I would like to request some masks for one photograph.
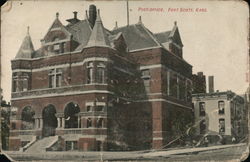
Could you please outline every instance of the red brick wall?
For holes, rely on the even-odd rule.
[[[21,146],[21,140],[19,139],[9,139],[9,150],[14,151],[18,151]]]
[[[97,149],[96,146],[96,139],[94,138],[80,138],[78,141],[78,145],[79,151],[95,151]]]

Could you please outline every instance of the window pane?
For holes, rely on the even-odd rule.
[[[205,103],[204,102],[200,102],[199,104],[200,116],[205,116]]]
[[[96,80],[97,78],[97,83],[104,83],[104,68],[97,68],[97,75]]]
[[[224,108],[225,104],[224,101],[219,101],[218,104],[219,114],[224,114]]]
[[[54,50],[59,50],[60,48],[60,44],[55,44],[54,46]]]
[[[93,69],[92,68],[88,68],[87,71],[87,83],[92,83],[93,81]]]
[[[49,88],[53,88],[54,86],[54,75],[50,75],[49,78]]]
[[[96,111],[103,111],[104,110],[104,106],[97,106],[96,109]]]
[[[56,87],[61,87],[62,77],[62,75],[61,74],[57,74],[56,79]]]
[[[26,78],[24,79],[23,80],[23,91],[27,91],[28,89],[28,79]]]

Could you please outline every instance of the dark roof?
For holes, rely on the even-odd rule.
[[[110,47],[110,42],[108,38],[107,33],[104,27],[103,26],[99,13],[98,12],[96,19],[95,24],[93,28],[87,44],[88,47],[97,46],[95,47],[99,46],[99,47],[101,46]]]
[[[28,32],[24,39],[21,45],[21,46],[18,51],[15,58],[17,59],[18,58],[32,58],[32,57],[34,50],[33,44],[30,36]]]
[[[42,49],[40,48],[36,50],[33,55],[33,58],[43,57],[44,55],[44,53],[42,53]]]
[[[92,29],[91,28],[88,21],[86,20],[82,20],[77,23],[73,25],[70,25],[66,26],[66,28],[73,36],[73,40],[77,41],[79,44],[83,44],[84,46],[86,45],[91,34]]]
[[[163,43],[168,41],[169,40],[169,36],[171,32],[172,31],[166,31],[164,32],[158,33],[154,34],[154,35],[160,43]]]
[[[144,27],[143,24],[137,23],[139,24],[135,24],[115,29],[110,33],[115,34],[122,32],[123,35],[128,47],[130,51],[133,50],[141,49],[146,48],[155,47],[159,46],[159,44],[156,40],[154,36],[149,32],[149,30]]]

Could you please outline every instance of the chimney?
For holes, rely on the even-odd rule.
[[[96,10],[96,6],[94,5],[90,5],[89,8],[89,19],[88,19],[92,28],[94,27],[95,22],[97,14]]]
[[[209,89],[209,93],[213,93],[214,91],[214,76],[209,76],[208,79],[208,83],[209,83],[208,87]]]
[[[74,16],[74,19],[77,19],[77,12],[75,11],[73,12]]]

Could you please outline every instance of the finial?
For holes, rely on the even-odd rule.
[[[177,26],[177,21],[174,21],[174,25]]]
[[[29,28],[31,27],[27,26],[27,35],[29,35]]]
[[[118,28],[118,24],[116,20],[115,22],[115,26],[114,29],[117,29]]]
[[[85,17],[88,21],[88,13],[86,9],[85,12]]]
[[[56,16],[57,19],[59,17],[59,13],[57,11]]]
[[[139,18],[139,22],[137,22],[141,24],[142,23],[142,19],[140,15]]]

